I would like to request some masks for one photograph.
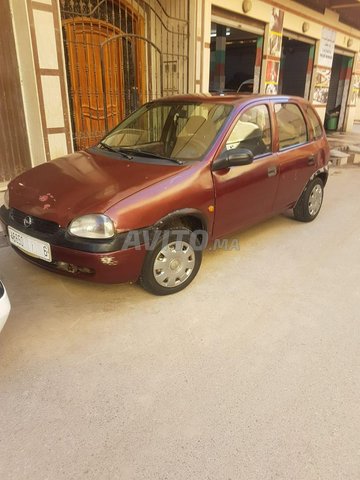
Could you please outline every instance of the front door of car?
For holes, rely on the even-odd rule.
[[[254,224],[272,214],[278,182],[278,163],[277,154],[273,152],[272,131],[268,106],[264,104],[257,104],[242,112],[235,122],[220,154],[213,162],[212,171],[216,200],[213,236],[218,238]],[[255,155],[251,164],[218,169],[216,168],[217,160],[227,155],[236,155],[236,152],[243,149],[249,150]]]

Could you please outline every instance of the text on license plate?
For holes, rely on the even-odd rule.
[[[52,261],[50,244],[34,238],[8,226],[9,238],[11,244],[12,244],[31,256],[39,258],[48,262]]]

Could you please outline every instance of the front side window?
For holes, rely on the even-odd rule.
[[[141,150],[141,154],[148,153],[153,157],[157,156],[180,160],[200,160],[211,146],[233,107],[230,105],[202,102],[163,102],[147,104],[131,115],[117,126],[108,136],[103,139],[102,144],[114,149],[125,150],[134,155]]]
[[[256,105],[258,106],[251,107],[240,115],[239,119],[236,123],[225,145],[225,150],[228,151],[242,149],[248,149],[256,156],[266,154],[272,151],[271,128],[268,107],[265,105]]]
[[[279,134],[279,150],[304,143],[307,141],[307,132],[305,120],[298,106],[290,103],[285,103],[283,104],[275,104],[275,110]]]

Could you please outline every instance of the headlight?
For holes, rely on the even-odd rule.
[[[5,192],[4,197],[4,205],[6,209],[9,209],[9,191],[8,188]]]
[[[72,235],[85,238],[100,239],[104,239],[113,237],[115,233],[115,229],[112,220],[108,217],[104,215],[100,214],[89,214],[77,218],[72,221],[69,227],[69,231]]]

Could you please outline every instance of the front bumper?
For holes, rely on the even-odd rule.
[[[52,261],[48,262],[31,256],[11,244],[14,250],[22,257],[32,263],[48,270],[64,275],[102,283],[113,283],[134,282],[139,278],[146,252],[145,246],[140,243],[130,248],[125,248],[124,241],[127,235],[120,235],[109,241],[92,241],[75,238],[70,238],[65,230],[61,229],[54,234],[32,231],[15,221],[9,214],[10,210],[0,207],[0,220],[3,224],[5,232],[9,232],[6,227],[10,226],[25,234],[49,243],[51,248]],[[139,234],[136,238],[142,238]]]

